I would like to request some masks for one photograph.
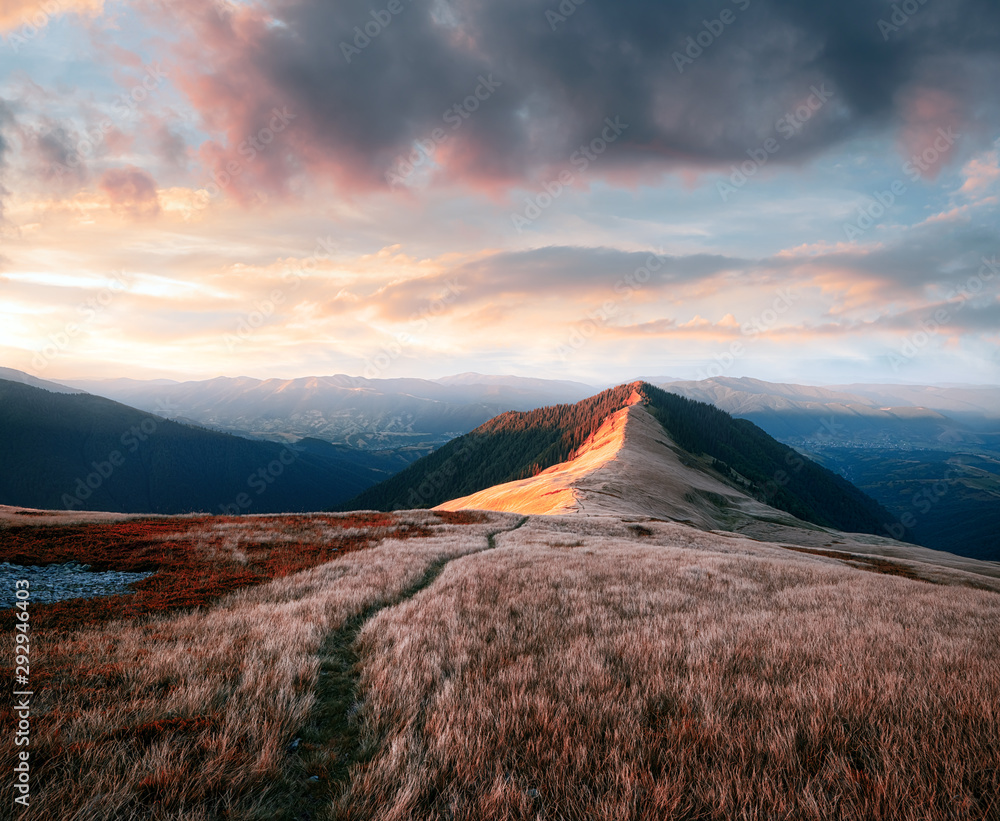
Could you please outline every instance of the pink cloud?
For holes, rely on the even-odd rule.
[[[101,177],[98,184],[99,189],[107,196],[112,212],[124,217],[136,220],[153,218],[160,213],[160,204],[155,180],[145,170],[132,166],[108,170]]]
[[[903,93],[899,102],[900,111],[903,123],[898,136],[901,154],[920,176],[926,179],[935,179],[954,152],[954,145],[964,128],[964,113],[959,99],[941,90],[918,86]]]
[[[992,151],[980,157],[976,157],[969,161],[962,170],[967,179],[959,191],[968,195],[977,195],[990,188],[1000,179],[1000,152]]]

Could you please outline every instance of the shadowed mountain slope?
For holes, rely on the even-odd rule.
[[[181,424],[94,395],[57,393],[0,378],[0,503],[38,508],[160,513],[209,512],[245,513],[309,511],[331,506],[383,478],[388,473],[355,464],[343,450],[319,440],[303,440],[293,446],[251,440]]]
[[[397,509],[434,506],[543,474],[545,491],[528,503],[533,512],[561,512],[580,504],[574,488],[594,467],[615,462],[631,428],[639,443],[630,453],[646,452],[644,470],[615,468],[624,487],[609,505],[619,512],[630,512],[637,494],[648,497],[640,506],[650,515],[676,519],[711,528],[732,526],[731,516],[759,518],[786,513],[811,524],[853,532],[881,534],[892,518],[880,506],[848,482],[779,443],[751,423],[735,419],[712,406],[671,394],[643,382],[618,386],[574,405],[559,405],[526,413],[504,413],[352,500],[349,508]],[[576,456],[584,461],[564,466]]]

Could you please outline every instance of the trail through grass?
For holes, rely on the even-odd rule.
[[[307,821],[320,818],[336,818],[335,804],[348,786],[351,767],[371,759],[375,750],[363,744],[361,723],[356,719],[359,703],[359,659],[356,640],[366,623],[383,610],[406,602],[431,585],[455,557],[445,557],[433,563],[418,582],[389,602],[373,606],[349,620],[326,637],[319,652],[320,666],[315,706],[292,749],[299,761],[290,769],[295,775],[295,781],[289,784],[289,799],[286,815],[276,817]],[[486,547],[481,552],[495,549],[497,535],[518,529],[529,520],[525,516],[513,526],[486,533]]]

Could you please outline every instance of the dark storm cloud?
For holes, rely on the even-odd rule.
[[[189,93],[208,119],[226,130],[231,147],[266,121],[273,106],[287,106],[297,118],[278,150],[261,153],[261,167],[279,178],[304,162],[361,185],[380,186],[396,157],[440,127],[448,136],[438,157],[446,176],[486,185],[514,183],[566,162],[574,150],[598,136],[605,117],[620,117],[629,128],[603,160],[600,173],[728,164],[788,126],[786,117],[812,102],[815,110],[774,160],[789,163],[860,132],[908,125],[915,116],[920,130],[960,116],[962,125],[989,134],[998,122],[991,77],[1000,63],[1000,5],[993,0],[906,0],[913,16],[893,17],[895,5],[879,0],[804,3],[799,0],[718,0],[710,3],[588,0],[560,22],[545,12],[559,13],[559,0],[437,0],[348,1],[290,0],[271,5],[272,19],[219,18],[210,4],[188,2],[191,16],[200,17],[202,49],[191,49]],[[454,131],[444,117],[473,96],[484,78],[499,84]],[[931,91],[938,102],[931,112],[923,97]]]

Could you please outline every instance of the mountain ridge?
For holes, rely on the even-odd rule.
[[[684,459],[684,453],[645,407],[642,398],[634,393],[637,399],[611,415],[568,461],[550,467],[529,478],[507,483],[438,505],[433,510],[452,511],[471,509],[541,515],[578,515],[643,516],[686,524],[705,530],[734,530],[747,519],[766,519],[793,527],[803,523],[738,491],[703,466]]]
[[[887,512],[847,481],[778,442],[746,420],[736,420],[717,408],[666,392],[648,383],[636,382],[615,387],[574,405],[557,405],[526,413],[507,412],[421,459],[402,472],[349,501],[345,508],[395,509],[436,506],[504,484],[532,478],[561,463],[571,461],[614,413],[634,403],[636,393],[649,414],[659,423],[685,459],[715,473],[718,481],[742,494],[814,525],[876,534],[884,531],[891,519]]]

